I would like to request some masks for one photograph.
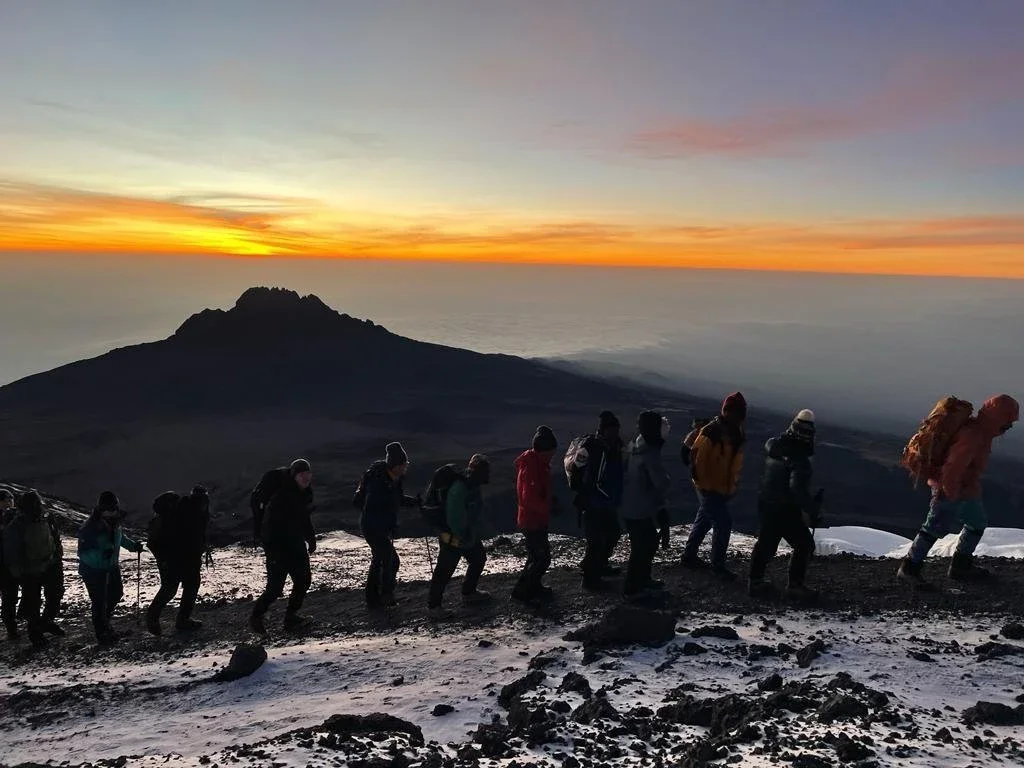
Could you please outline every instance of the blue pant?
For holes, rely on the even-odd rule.
[[[724,566],[731,533],[732,522],[728,507],[729,498],[719,493],[698,491],[698,496],[700,503],[696,518],[685,547],[684,558],[690,560],[697,558],[699,550],[709,530],[713,529],[711,560],[712,566]]]
[[[954,522],[962,525],[956,549],[957,555],[972,555],[980,542],[987,526],[987,516],[981,499],[951,501],[945,498],[938,489],[934,488],[927,517],[910,547],[909,557],[912,562],[919,563],[924,560],[937,539],[949,532]]]

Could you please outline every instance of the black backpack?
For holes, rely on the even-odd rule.
[[[594,449],[594,436],[590,435],[575,438],[570,442],[563,460],[563,466],[569,488],[573,491],[578,493],[583,490],[584,477],[590,456]]]
[[[181,500],[180,495],[173,491],[167,491],[157,496],[152,505],[154,515],[149,524],[148,531],[147,546],[154,555],[158,557],[164,556],[171,545],[175,527],[180,525],[182,521],[174,519]]]
[[[449,490],[455,482],[463,479],[462,473],[455,464],[447,464],[438,468],[434,473],[425,493],[422,508],[422,513],[427,522],[434,528],[443,531],[448,531],[446,511],[446,500]]]
[[[354,508],[361,510],[365,509],[366,493],[366,486],[370,475],[375,466],[371,466],[362,475],[352,499],[352,503]]]
[[[277,495],[284,486],[289,473],[288,469],[284,467],[279,467],[266,472],[250,494],[250,507],[253,515],[254,537],[257,541],[261,538],[264,513],[271,500]]]

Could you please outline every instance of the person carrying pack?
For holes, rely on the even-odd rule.
[[[261,527],[259,533],[266,559],[267,584],[263,593],[255,600],[249,622],[249,628],[258,635],[267,635],[263,619],[270,607],[282,594],[286,580],[291,577],[292,586],[284,621],[285,631],[300,629],[309,619],[299,613],[312,580],[310,557],[316,550],[316,540],[311,518],[313,507],[312,472],[310,462],[300,458],[291,463],[282,484],[266,503],[261,505]]]
[[[464,603],[471,605],[483,603],[491,599],[490,594],[476,588],[486,562],[486,554],[480,537],[483,511],[482,487],[490,481],[490,462],[483,454],[474,454],[467,467],[449,488],[445,502],[448,530],[439,535],[439,552],[430,583],[428,601],[428,616],[433,621],[442,621],[451,617],[451,612],[442,607],[444,592],[462,558],[467,561],[467,571],[462,584],[462,598]]]
[[[805,598],[814,597],[814,592],[805,586],[806,571],[816,545],[810,529],[821,522],[822,491],[812,496],[810,489],[816,427],[814,412],[805,408],[799,412],[784,433],[767,441],[765,447],[766,460],[758,496],[759,532],[751,558],[748,591],[752,597],[768,598],[777,594],[774,585],[765,579],[766,568],[777,552],[780,542],[784,539],[792,549],[789,566],[787,593],[790,597]]]
[[[42,597],[44,580],[52,564],[55,550],[52,527],[44,512],[41,498],[36,491],[27,491],[19,497],[15,514],[5,528],[3,537],[4,559],[7,570],[20,587],[22,604],[27,622],[29,639],[33,646],[45,645],[42,614]]]
[[[551,462],[558,445],[555,435],[549,427],[542,425],[537,428],[532,440],[532,446],[515,460],[517,504],[516,526],[523,534],[527,555],[522,572],[511,594],[513,600],[526,603],[551,600],[552,590],[541,582],[551,563],[551,553],[548,531],[555,501],[551,480]]]
[[[17,620],[17,608],[19,593],[18,580],[9,572],[3,552],[4,530],[13,518],[15,513],[15,498],[12,492],[6,488],[0,488],[0,615],[6,630],[8,640],[15,643],[19,638],[19,632]]]
[[[196,485],[188,496],[182,497],[170,490],[157,497],[153,504],[154,517],[150,524],[149,548],[156,557],[162,585],[146,611],[146,628],[154,635],[161,635],[160,617],[163,610],[181,587],[182,595],[175,624],[176,630],[187,631],[200,629],[203,624],[191,617],[201,584],[202,559],[206,548],[206,535],[209,519],[209,493],[203,485]]]
[[[945,398],[937,404],[907,445],[900,462],[910,473],[915,482],[925,479],[932,490],[928,514],[897,571],[898,578],[920,589],[933,588],[921,575],[924,561],[937,539],[946,533],[955,520],[962,525],[956,549],[948,571],[949,578],[960,581],[991,576],[989,571],[974,564],[974,554],[987,526],[987,516],[983,505],[981,479],[991,453],[993,439],[1007,432],[1018,420],[1020,413],[1019,403],[1009,395],[1001,394],[988,399],[973,418],[969,414],[970,403],[954,398]]]
[[[118,636],[111,626],[111,620],[116,606],[123,598],[123,580],[120,567],[119,550],[123,548],[130,552],[141,553],[145,545],[130,538],[123,532],[122,523],[124,516],[117,497],[112,491],[104,491],[100,495],[92,513],[79,531],[78,540],[79,573],[83,580],[91,602],[91,618],[98,642],[103,646],[118,641]]]
[[[291,475],[289,467],[277,467],[266,472],[250,494],[250,507],[253,519],[253,544],[254,548],[262,546],[263,530],[263,524],[266,508],[277,493],[285,487]]]
[[[398,527],[399,509],[422,506],[422,498],[407,496],[404,491],[404,478],[408,470],[409,460],[407,453],[399,442],[391,442],[385,448],[385,458],[373,463],[364,473],[353,499],[353,505],[360,510],[360,529],[371,551],[371,558],[365,586],[366,606],[370,611],[397,606],[395,594],[398,573],[401,563],[394,545]]]
[[[599,425],[596,434],[574,439],[570,444],[563,462],[569,486],[576,493],[573,504],[580,514],[586,540],[585,554],[580,566],[583,572],[583,589],[598,592],[608,589],[604,577],[617,575],[619,570],[611,566],[609,561],[621,537],[618,513],[622,501],[624,484],[623,443],[620,436],[620,422],[612,412],[605,410],[599,416]]]

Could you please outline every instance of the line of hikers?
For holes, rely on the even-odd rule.
[[[668,548],[670,535],[667,500],[672,481],[661,456],[671,425],[661,413],[649,409],[638,416],[635,437],[627,444],[621,437],[621,423],[610,410],[600,413],[596,432],[570,441],[562,464],[586,538],[581,587],[591,592],[607,592],[609,576],[619,575],[609,562],[625,528],[631,546],[622,591],[628,601],[657,596],[664,584],[652,578],[652,563],[659,547]],[[443,594],[462,558],[468,563],[461,590],[464,603],[479,604],[492,598],[477,587],[486,562],[482,487],[490,482],[490,461],[482,454],[473,455],[463,470],[449,463],[436,471],[424,495],[410,496],[403,489],[410,458],[400,443],[392,442],[362,476],[351,503],[360,510],[360,527],[372,555],[364,593],[369,610],[394,608],[400,560],[395,545],[400,508],[417,508],[438,532],[439,550],[432,570],[427,607],[432,620],[444,620],[452,615],[443,606]],[[989,576],[972,558],[987,525],[980,483],[994,441],[1019,419],[1019,403],[1007,394],[987,399],[975,416],[972,404],[949,396],[938,403],[909,442],[899,464],[932,488],[928,515],[898,570],[898,577],[922,589],[931,588],[920,572],[933,543],[957,521],[962,527],[948,576],[959,580]],[[764,576],[783,539],[792,547],[786,592],[801,599],[815,594],[803,583],[814,548],[812,529],[823,526],[823,490],[811,491],[816,425],[812,410],[800,410],[784,432],[767,440],[758,497],[759,533],[751,558],[748,588],[753,597],[770,597],[778,591]],[[254,603],[248,626],[257,634],[266,634],[264,617],[290,577],[292,585],[283,627],[299,629],[308,619],[299,613],[311,583],[310,557],[316,549],[311,465],[304,458],[266,473],[250,495],[255,541],[265,552],[267,584]],[[0,490],[0,574],[4,622],[10,639],[18,638],[18,613],[27,620],[31,643],[42,644],[46,634],[64,634],[56,621],[63,592],[62,551],[59,530],[35,491],[24,492],[16,502],[10,491]],[[698,510],[682,556],[682,566],[732,581],[737,577],[725,565],[732,524],[729,506],[739,484],[746,442],[747,402],[738,391],[726,397],[716,418],[694,421],[680,446],[697,496]],[[195,631],[202,623],[190,618],[200,586],[210,500],[206,489],[197,485],[187,497],[169,491],[157,497],[147,543],[157,560],[162,586],[146,612],[146,628],[159,636],[161,613],[181,586],[183,591],[175,627]],[[516,458],[517,528],[523,535],[528,556],[510,597],[521,603],[543,603],[553,596],[542,580],[552,561],[548,532],[557,508],[551,467],[559,442],[549,426],[539,426],[528,449]],[[79,570],[91,599],[93,627],[101,644],[117,640],[109,621],[124,592],[118,550],[141,552],[144,546],[122,533],[123,514],[116,496],[107,490],[78,534]],[[697,555],[708,532],[712,532],[710,563]],[[19,611],[14,610],[20,588],[22,597]]]

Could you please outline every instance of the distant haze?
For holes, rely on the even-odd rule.
[[[954,393],[980,403],[987,395],[1005,391],[1020,397],[1024,376],[1024,282],[767,273],[267,259],[231,259],[33,254],[3,260],[4,279],[0,287],[0,384],[121,346],[167,337],[190,314],[207,307],[228,307],[249,285],[277,285],[316,295],[339,310],[371,319],[402,335],[480,351],[601,362],[611,374],[644,378],[649,371],[661,376],[660,382],[694,394],[718,396],[728,389],[742,389],[753,404],[788,411],[811,406],[822,420],[891,431],[906,431],[943,394]],[[1006,446],[1024,454],[1020,436]]]

